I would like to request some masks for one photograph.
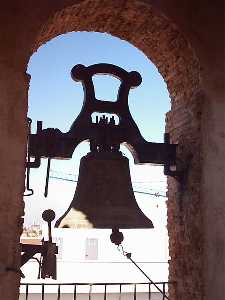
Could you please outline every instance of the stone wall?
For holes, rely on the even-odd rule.
[[[27,95],[26,91],[28,87],[27,78],[24,73],[18,72],[14,69],[2,64],[1,66],[0,85],[1,96],[0,99],[0,134],[1,138],[0,149],[0,164],[1,168],[0,177],[0,260],[1,267],[0,272],[0,294],[1,299],[17,299],[18,295],[19,279],[20,254],[19,239],[22,232],[22,220],[24,204],[23,202],[24,178],[24,166],[26,149],[25,145],[26,137],[26,112]]]
[[[202,167],[202,143],[200,135],[201,129],[201,112],[202,102],[204,98],[201,92],[194,94],[192,99],[186,99],[186,102],[182,103],[175,102],[170,113],[167,114],[167,129],[171,134],[171,141],[174,142],[178,141],[179,145],[178,150],[177,166],[178,174],[177,178],[168,177],[168,199],[167,203],[168,211],[169,251],[171,257],[169,271],[169,278],[177,282],[175,289],[171,291],[172,299],[203,299],[202,291],[204,283],[202,279],[203,275],[203,233],[202,204],[201,200],[200,187]]]

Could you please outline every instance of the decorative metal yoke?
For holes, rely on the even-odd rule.
[[[130,113],[128,103],[128,96],[130,89],[139,86],[142,81],[141,75],[137,71],[128,72],[121,68],[115,65],[102,63],[89,66],[89,67],[79,64],[73,67],[71,73],[72,78],[76,81],[81,81],[84,89],[84,101],[82,109],[80,113],[73,123],[69,131],[63,134],[59,129],[52,128],[42,129],[42,122],[37,120],[37,129],[36,134],[29,134],[28,147],[28,158],[35,157],[34,161],[27,160],[27,168],[39,168],[42,157],[51,159],[53,158],[66,159],[72,158],[73,153],[78,144],[87,139],[90,143],[91,150],[96,150],[100,147],[105,147],[109,150],[118,149],[121,144],[125,144],[131,152],[136,164],[149,163],[163,165],[165,166],[165,174],[176,177],[176,171],[171,171],[170,167],[176,165],[176,144],[170,144],[168,132],[165,135],[165,143],[155,143],[146,141],[142,136]],[[92,77],[96,74],[108,74],[117,77],[121,82],[116,102],[111,102],[95,98],[95,92]],[[96,117],[96,122],[92,122],[92,114],[96,112],[99,113],[116,114],[119,119],[119,124],[115,125],[115,120],[113,115],[109,120],[104,116],[101,118]],[[47,174],[49,174],[50,162],[49,164]]]

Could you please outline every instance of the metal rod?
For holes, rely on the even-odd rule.
[[[34,192],[32,188],[30,188],[30,168],[31,167],[27,166],[26,179],[26,188],[27,194],[25,191],[24,196],[30,196],[34,194]],[[29,162],[29,159],[28,160]]]
[[[47,222],[48,224],[48,232],[49,242],[52,243],[52,233],[51,229],[52,231],[51,225],[51,221]]]
[[[160,293],[164,295],[165,299],[166,299],[170,300],[169,299],[165,293],[164,294],[163,290],[160,289],[149,277],[136,263],[130,256],[131,255],[127,255],[127,258],[138,268],[145,277],[149,280],[151,284],[153,284]]]
[[[149,283],[148,286],[149,287],[148,294],[148,300],[151,300],[151,283]]]
[[[89,288],[89,300],[91,300],[92,289],[92,285],[90,283]]]
[[[36,260],[38,262],[39,266],[37,279],[40,279],[41,263],[41,262],[37,257],[33,256],[32,259]]]
[[[34,194],[33,188],[32,190],[30,187],[30,159],[29,142],[29,137],[31,133],[31,125],[32,121],[29,117],[28,120],[28,138],[27,155],[27,159],[26,168],[27,166],[26,175],[26,189],[28,193],[24,193],[24,196],[30,196]]]
[[[106,292],[107,294],[107,284],[105,284],[104,289],[104,300],[108,300],[105,298],[107,297]]]
[[[45,296],[44,291],[45,286],[46,285],[42,284],[42,298],[40,299],[44,300]]]
[[[134,286],[134,300],[136,300],[136,283]]]
[[[76,287],[77,287],[75,283],[74,288],[74,295],[73,300],[76,300],[77,297],[75,296],[77,295],[76,291]]]
[[[48,190],[49,180],[50,168],[51,162],[51,158],[48,158],[47,169],[46,176],[45,189],[44,196],[47,197],[48,195]]]
[[[61,287],[59,283],[58,287],[57,300],[60,300],[61,296],[61,291],[60,287]]]
[[[119,300],[121,300],[122,287],[122,284],[118,285],[120,286],[120,289]]]
[[[29,290],[29,284],[26,284],[26,300],[28,300]]]
[[[105,282],[92,283],[86,282],[86,283],[68,282],[63,282],[65,283],[60,283],[60,285],[67,286],[81,285],[79,286],[88,285],[89,287],[90,283],[92,286],[103,286],[108,285],[112,286],[127,285],[132,285],[136,284],[138,285],[142,285],[151,284],[148,282],[127,282],[119,283],[121,282],[103,283]],[[27,284],[30,286],[40,286],[43,284],[47,286],[58,286],[59,283],[52,283],[54,282],[48,283],[27,283],[21,282],[20,286],[26,286]],[[161,285],[166,284],[174,284],[177,282],[173,281],[168,282],[162,281],[158,282],[158,281],[154,283],[157,284]]]
[[[164,292],[163,296],[163,300],[165,300],[165,284],[163,284],[163,294]]]

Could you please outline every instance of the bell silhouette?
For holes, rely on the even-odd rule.
[[[92,151],[82,158],[80,162],[79,175],[75,194],[70,206],[63,216],[58,219],[55,226],[62,228],[106,228],[110,229],[115,228],[127,229],[132,228],[153,228],[152,221],[146,217],[137,205],[132,187],[129,168],[129,162],[127,158],[123,156],[120,151],[100,151]]]

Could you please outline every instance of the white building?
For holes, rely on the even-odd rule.
[[[136,300],[157,299],[163,299],[162,295],[151,285],[152,296],[149,299],[149,281],[136,266],[119,252],[116,246],[110,242],[110,238],[111,230],[103,229],[65,229],[53,228],[53,240],[57,243],[59,252],[57,256],[57,280],[45,279],[46,280],[37,279],[39,267],[37,261],[31,260],[22,267],[22,271],[26,276],[21,283],[40,284],[35,286],[29,286],[29,297],[26,299],[26,286],[21,286],[20,300],[32,300],[41,299],[43,288],[41,284],[44,283],[44,300],[59,299],[64,300],[75,299],[80,300],[85,299],[98,300],[105,299],[109,300],[126,299],[134,299],[135,289],[135,283],[147,283],[140,285],[136,285]],[[139,205],[145,214],[153,221],[154,229],[133,229],[121,230],[124,235],[123,247],[125,251],[132,253],[132,258],[154,282],[168,282],[168,239],[166,227],[166,207],[165,198],[158,197],[135,193],[136,198]],[[48,199],[43,201],[36,203],[36,209],[38,203],[42,206],[45,201],[45,207],[40,209],[39,216],[46,207],[56,210],[56,220],[68,206],[71,201],[74,191],[74,183],[71,189],[71,182],[66,182],[58,188],[59,183],[56,179],[51,182]],[[33,211],[32,202],[39,200],[40,196],[36,192],[36,199],[26,200],[27,215]],[[42,231],[44,238],[47,239],[47,224],[42,224]],[[107,294],[107,298],[105,298],[105,285],[100,285],[103,283],[108,284],[106,288]],[[74,283],[77,283],[76,288],[76,299],[73,293],[75,288]],[[137,183],[133,190],[140,190]],[[60,289],[60,298],[58,295],[59,284],[61,284]],[[64,201],[60,207],[60,198]],[[125,283],[132,283],[132,285],[125,285]],[[158,285],[161,290],[163,285]],[[94,283],[98,285],[89,286]],[[35,221],[38,217],[33,217]],[[70,285],[61,285],[66,283]],[[154,172],[154,179],[156,175]]]

